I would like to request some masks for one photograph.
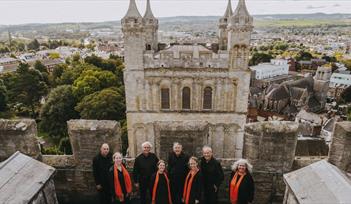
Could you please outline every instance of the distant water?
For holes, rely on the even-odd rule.
[[[128,7],[129,0],[0,0],[0,24],[8,25],[11,24],[37,23],[83,22],[96,22],[118,20],[123,17]],[[272,0],[247,0],[247,5],[251,14],[282,14],[305,13],[315,13],[319,12],[328,13],[351,13],[351,0]],[[180,16],[192,16],[196,15],[201,16],[212,16],[223,15],[228,0],[151,0],[154,15],[159,17]],[[145,10],[146,0],[136,0],[138,5],[139,11],[143,14]],[[232,3],[234,10],[238,0],[233,0]]]

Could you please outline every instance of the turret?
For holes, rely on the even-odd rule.
[[[224,16],[220,18],[219,23],[219,49],[222,50],[227,50],[228,36],[228,32],[227,28],[228,26],[228,22],[231,15],[232,17],[233,12],[232,9],[231,0],[228,0],[228,2],[226,10]]]
[[[228,26],[228,49],[230,53],[230,68],[235,69],[248,69],[249,52],[250,48],[251,35],[253,28],[253,17],[249,13],[246,7],[245,0],[240,0],[237,7],[233,14],[230,18]]]
[[[151,9],[150,0],[147,0],[146,12],[145,13],[143,19],[144,26],[145,44],[145,49],[148,50],[152,50],[157,51],[158,47],[158,27],[159,23],[157,18],[155,18],[153,14]]]
[[[136,5],[135,0],[130,0],[129,8],[126,14],[121,21],[122,27],[122,31],[124,35],[124,49],[125,47],[124,53],[126,68],[131,70],[138,69],[142,68],[143,62],[144,41],[143,34],[143,19],[138,10]]]

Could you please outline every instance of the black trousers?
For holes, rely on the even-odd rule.
[[[171,177],[170,185],[172,197],[172,203],[175,204],[182,204],[183,189],[183,185],[181,181],[177,180],[174,176],[172,179]],[[177,177],[180,178],[182,177]]]
[[[100,204],[111,204],[112,200],[112,198],[109,191],[100,190],[99,192],[98,190],[99,200]]]
[[[216,193],[215,190],[213,186],[208,186],[210,187],[205,187],[204,198],[204,203],[207,204],[216,204],[218,201],[218,190]]]
[[[150,181],[148,180],[140,181],[139,186],[140,184],[139,188],[140,198],[140,204],[150,204],[151,202],[151,198],[152,190],[150,188]]]

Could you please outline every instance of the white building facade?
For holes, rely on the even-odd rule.
[[[261,63],[255,66],[250,67],[251,70],[254,71],[255,76],[254,78],[258,80],[273,78],[277,76],[288,75],[289,73],[289,65],[287,60],[279,59],[272,59],[270,63]]]

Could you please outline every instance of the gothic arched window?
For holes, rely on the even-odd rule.
[[[212,89],[211,87],[207,87],[204,89],[203,102],[203,109],[208,109],[206,110],[212,109]]]
[[[146,50],[151,50],[151,45],[150,44],[146,44]]]
[[[161,88],[161,109],[170,109],[170,99],[169,88]]]
[[[190,105],[191,95],[190,88],[188,87],[184,87],[182,91],[182,109],[190,109],[190,107],[191,103]]]

